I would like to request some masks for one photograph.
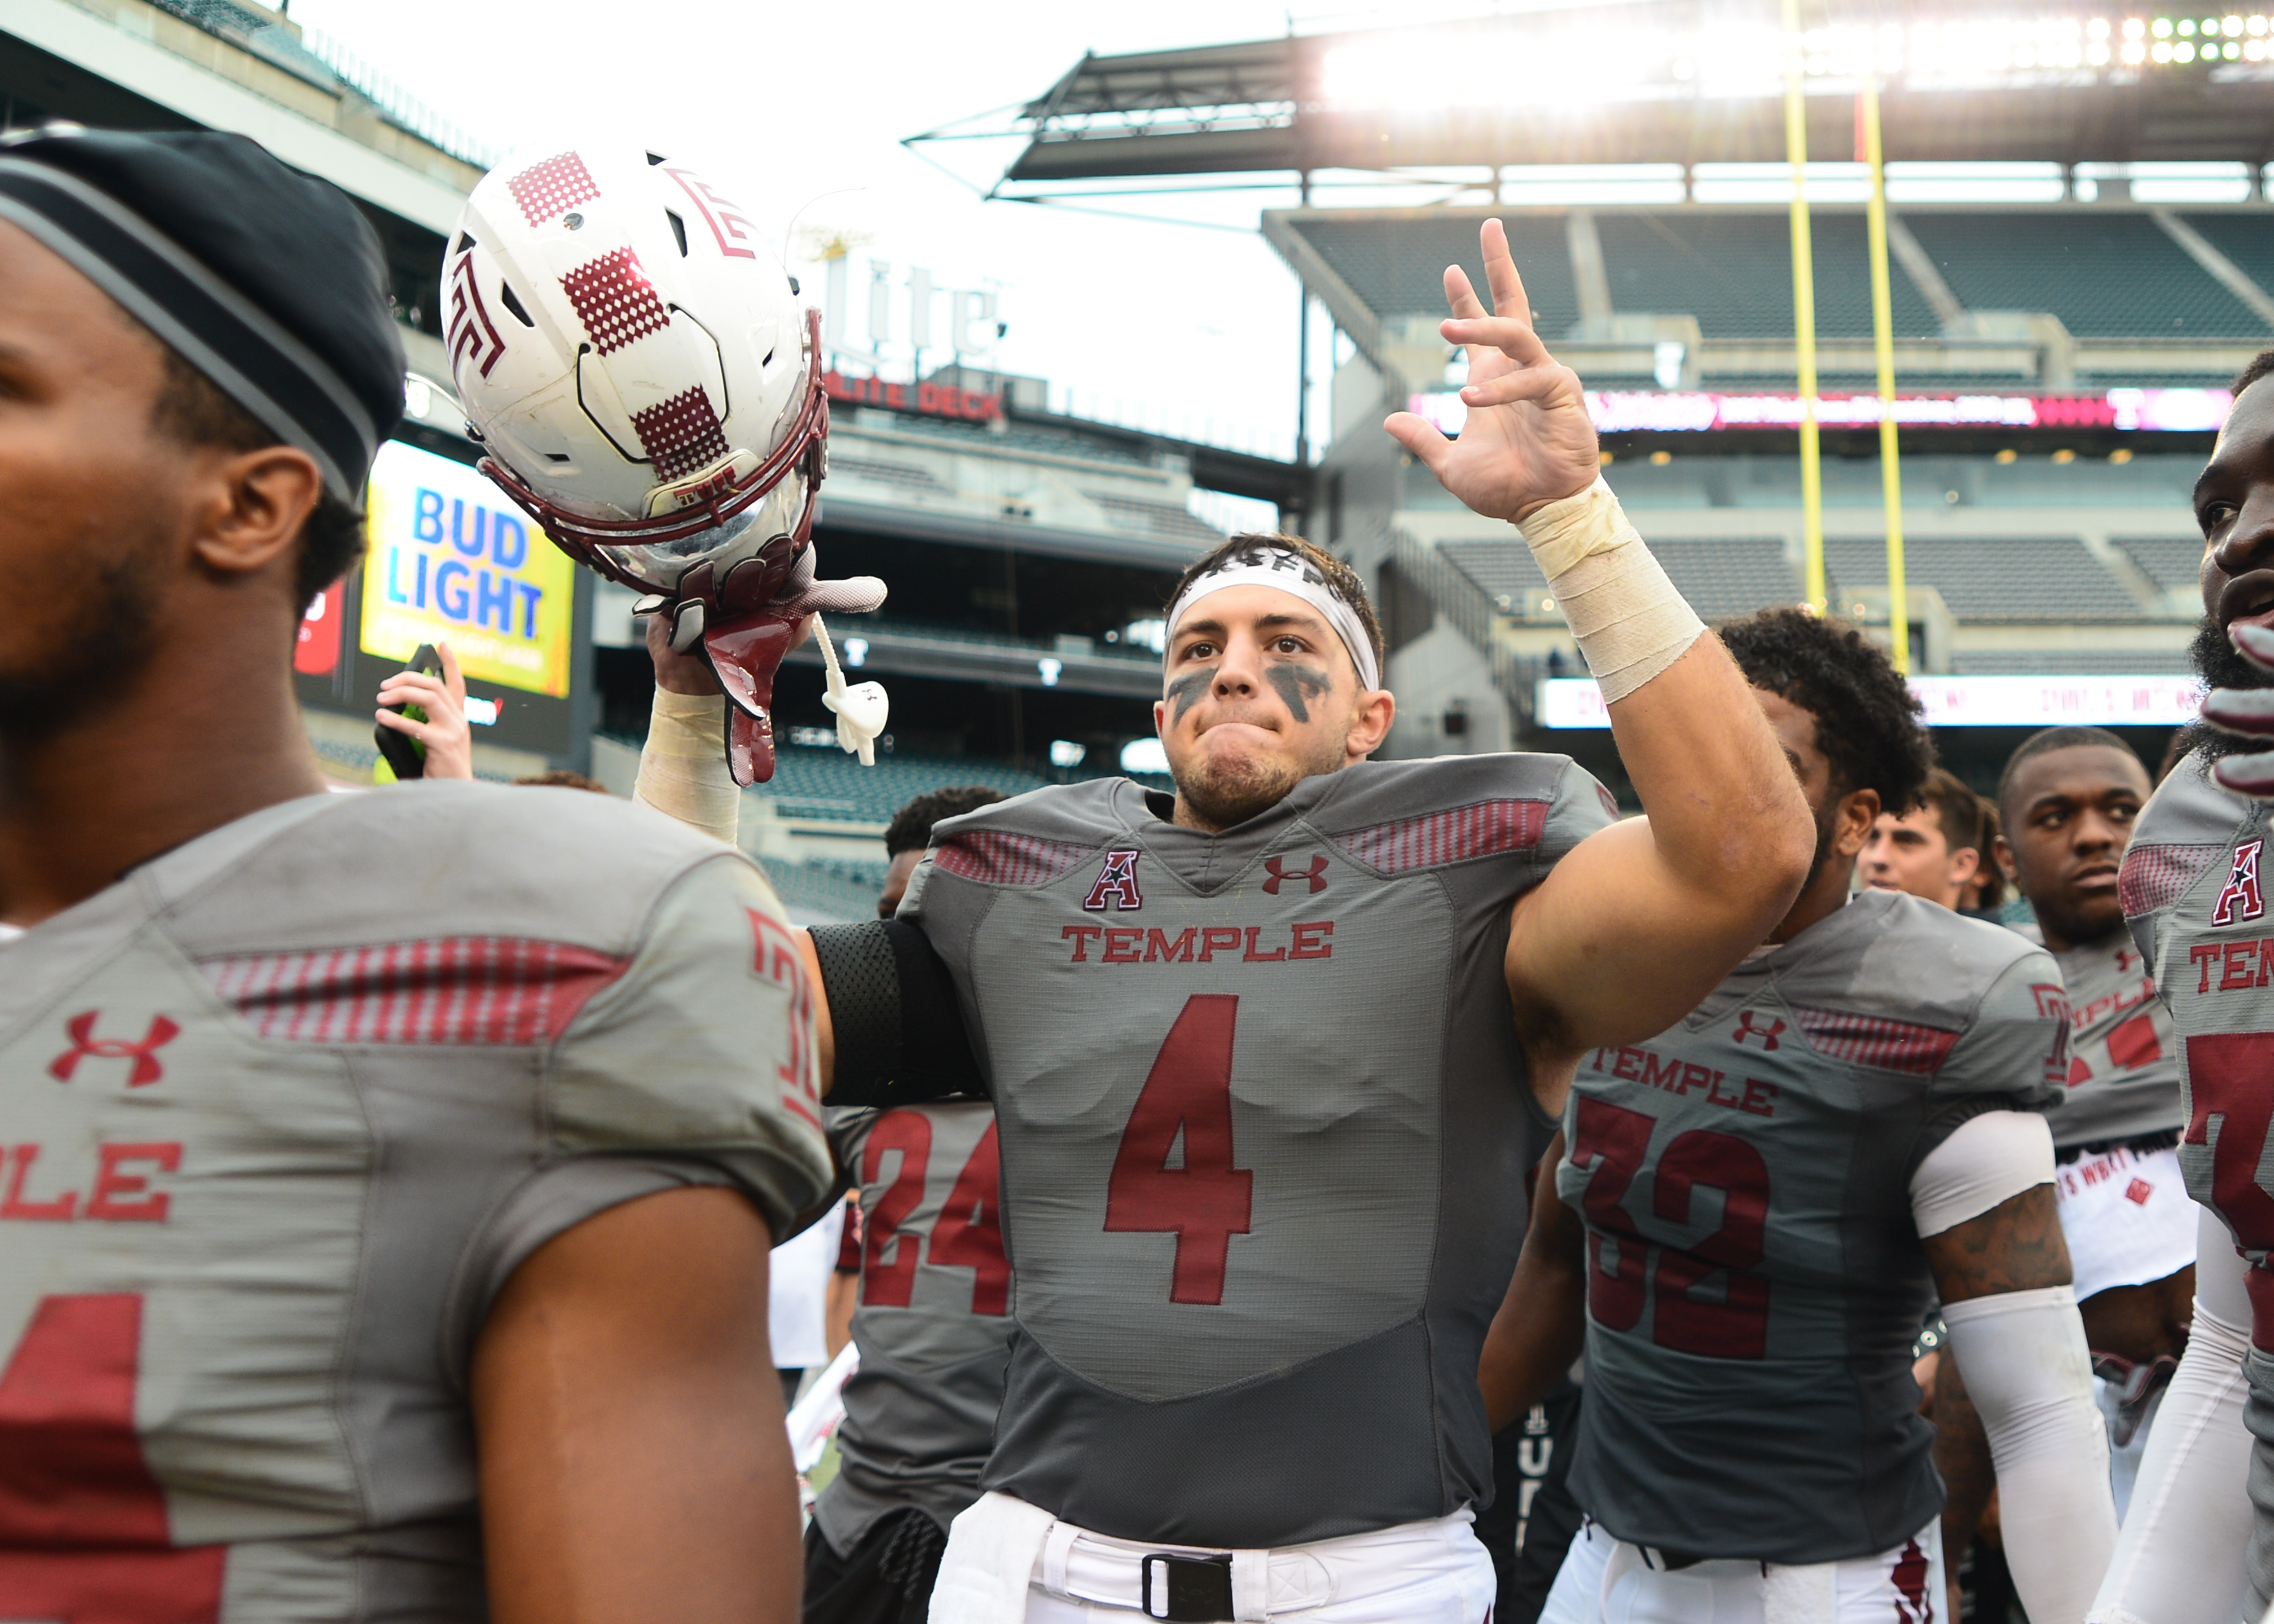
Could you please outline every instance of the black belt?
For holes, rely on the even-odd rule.
[[[1148,1618],[1171,1620],[1175,1624],[1228,1624],[1235,1618],[1231,1553],[1201,1557],[1166,1553],[1149,1553],[1141,1559],[1141,1610]]]

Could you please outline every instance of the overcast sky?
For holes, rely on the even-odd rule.
[[[1291,194],[1246,192],[1171,201],[1166,209],[1235,229],[1125,222],[1055,208],[990,202],[900,145],[901,138],[1040,94],[1089,49],[1105,54],[1275,36],[1287,32],[1288,11],[1260,0],[1163,0],[1111,6],[1052,0],[885,0],[799,8],[686,0],[292,0],[292,19],[335,37],[451,119],[501,147],[539,147],[589,131],[715,154],[739,176],[732,192],[775,231],[820,226],[868,236],[851,268],[852,335],[866,327],[868,256],[888,261],[897,287],[912,264],[930,269],[940,287],[1000,286],[1001,366],[1079,389],[1078,406],[1184,414],[1196,434],[1212,417],[1219,440],[1232,424],[1285,454],[1293,432],[1299,294],[1293,276],[1254,229],[1262,207],[1291,202]],[[1018,148],[1000,142],[932,148],[983,189]],[[894,337],[906,339],[906,293],[894,298]]]

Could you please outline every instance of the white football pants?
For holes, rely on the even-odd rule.
[[[1541,1616],[1540,1624],[1950,1624],[1938,1517],[1900,1547],[1874,1556],[1799,1567],[1782,1567],[1753,1561],[1713,1560],[1670,1572],[1656,1569],[1642,1549],[1616,1540],[1590,1521],[1575,1536]]]
[[[1472,1532],[1472,1515],[1465,1509],[1445,1518],[1276,1549],[1232,1553],[1236,1623],[1285,1620],[1299,1624],[1487,1624],[1497,1590],[1491,1556]],[[1210,1554],[1193,1548],[1123,1541],[1050,1522],[1039,1553],[1032,1558],[1024,1597],[1023,1624],[1134,1624],[1141,1619],[1140,1563],[1147,1553]],[[990,1576],[957,1570],[960,1560],[1014,1558],[1022,1539],[974,1539],[989,1518],[983,1512],[979,1526],[967,1530],[960,1516],[952,1533],[930,1614],[934,1624],[964,1624],[968,1604],[951,1598],[976,1598]],[[968,1624],[1020,1624],[1020,1617],[999,1614]],[[964,1551],[957,1550],[957,1531],[967,1533]],[[979,1504],[1010,1499],[990,1494]]]

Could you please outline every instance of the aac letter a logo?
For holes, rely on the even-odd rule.
[[[2260,861],[2263,841],[2263,838],[2239,844],[2234,853],[2229,877],[2214,906],[2210,922],[2221,927],[2240,921],[2255,921],[2264,913],[2260,876]]]
[[[1103,912],[1110,898],[1117,911],[1135,911],[1142,906],[1136,876],[1136,865],[1141,853],[1134,849],[1118,849],[1107,852],[1100,874],[1081,906],[1086,911]]]

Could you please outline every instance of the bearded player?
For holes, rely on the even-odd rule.
[[[667,1595],[673,1618],[787,1623],[796,1602],[796,1496],[765,1340],[769,1233],[827,1187],[798,961],[777,902],[750,864],[657,817],[594,795],[448,783],[327,796],[291,697],[291,650],[305,605],[361,554],[360,487],[403,403],[403,365],[377,239],[348,199],[233,134],[53,132],[0,147],[0,1618],[138,1624],[329,1620],[645,1620]]]
[[[1937,1299],[1988,1434],[2002,1490],[2007,1554],[2029,1617],[2044,1624],[2081,1620],[2116,1538],[2105,1441],[2053,1201],[2052,1142],[2041,1114],[2067,1073],[2067,1003],[2049,957],[2020,936],[1901,892],[1848,890],[1856,854],[1884,808],[1908,809],[1926,780],[1931,749],[1904,680],[1860,635],[1793,609],[1722,628],[1817,816],[1818,861],[1796,906],[1712,995],[1648,1041],[1595,1049],[1578,1065],[1553,1184],[1543,1178],[1524,1254],[1480,1372],[1496,1421],[1537,1401],[1585,1343],[1587,1387],[1570,1486],[1596,1523],[1575,1546],[1549,1609],[1555,1618],[1836,1621],[1929,1618],[1946,1593],[1931,1439],[1910,1371],[1922,1312]]]
[[[1689,1006],[1782,914],[1806,865],[1810,823],[1775,743],[1726,656],[1670,588],[1602,483],[1580,386],[1540,344],[1499,224],[1482,237],[1498,314],[1488,315],[1456,268],[1445,336],[1470,349],[1469,424],[1457,443],[1404,413],[1389,429],[1472,508],[1517,522],[1555,587],[1608,701],[1616,740],[1651,819],[1618,824],[1601,789],[1564,758],[1512,755],[1374,764],[1396,710],[1365,590],[1345,566],[1296,538],[1242,538],[1194,564],[1172,600],[1157,721],[1177,787],[1172,796],[1120,779],[1040,790],[941,825],[895,920],[811,933],[829,1008],[823,1049],[844,1100],[887,1107],[953,1088],[985,1090],[995,1103],[1017,1332],[984,1496],[955,1521],[930,1616],[949,1624],[1141,1617],[1218,1621],[1303,1609],[1321,1624],[1484,1618],[1495,1575],[1468,1522],[1490,1485],[1491,1440],[1473,1371],[1520,1238],[1516,1191],[1544,1142],[1568,1068],[1590,1047],[1659,1029]],[[970,1057],[939,1041],[960,1020]]]
[[[1011,1277],[999,1223],[998,1146],[991,1106],[977,1098],[830,1113],[832,1149],[862,1192],[861,1298],[851,1324],[860,1363],[843,1387],[844,1417],[834,1435],[840,1466],[817,1501],[806,1534],[804,1617],[808,1624],[922,1624],[950,1522],[975,1500],[993,1437],[1011,1333]],[[885,838],[891,862],[878,910],[891,918],[937,822],[1003,800],[998,791],[975,786],[934,791],[902,807]]]
[[[2270,940],[2262,864],[2273,774],[2262,753],[2274,681],[2274,351],[2237,378],[2234,405],[2195,492],[2195,513],[2206,543],[2201,575],[2205,615],[2192,650],[2196,672],[2214,688],[2189,752],[2167,775],[2140,816],[2120,875],[2121,906],[2178,1035],[2184,1114],[2178,1158],[2190,1192],[2203,1207],[2192,1323],[2185,1356],[2158,1410],[2118,1553],[2094,1613],[2114,1624],[2225,1624],[2243,1611],[2255,1619],[2274,1598],[2274,1221],[2264,1156],[2274,1081],[2274,994],[2259,986]]]

